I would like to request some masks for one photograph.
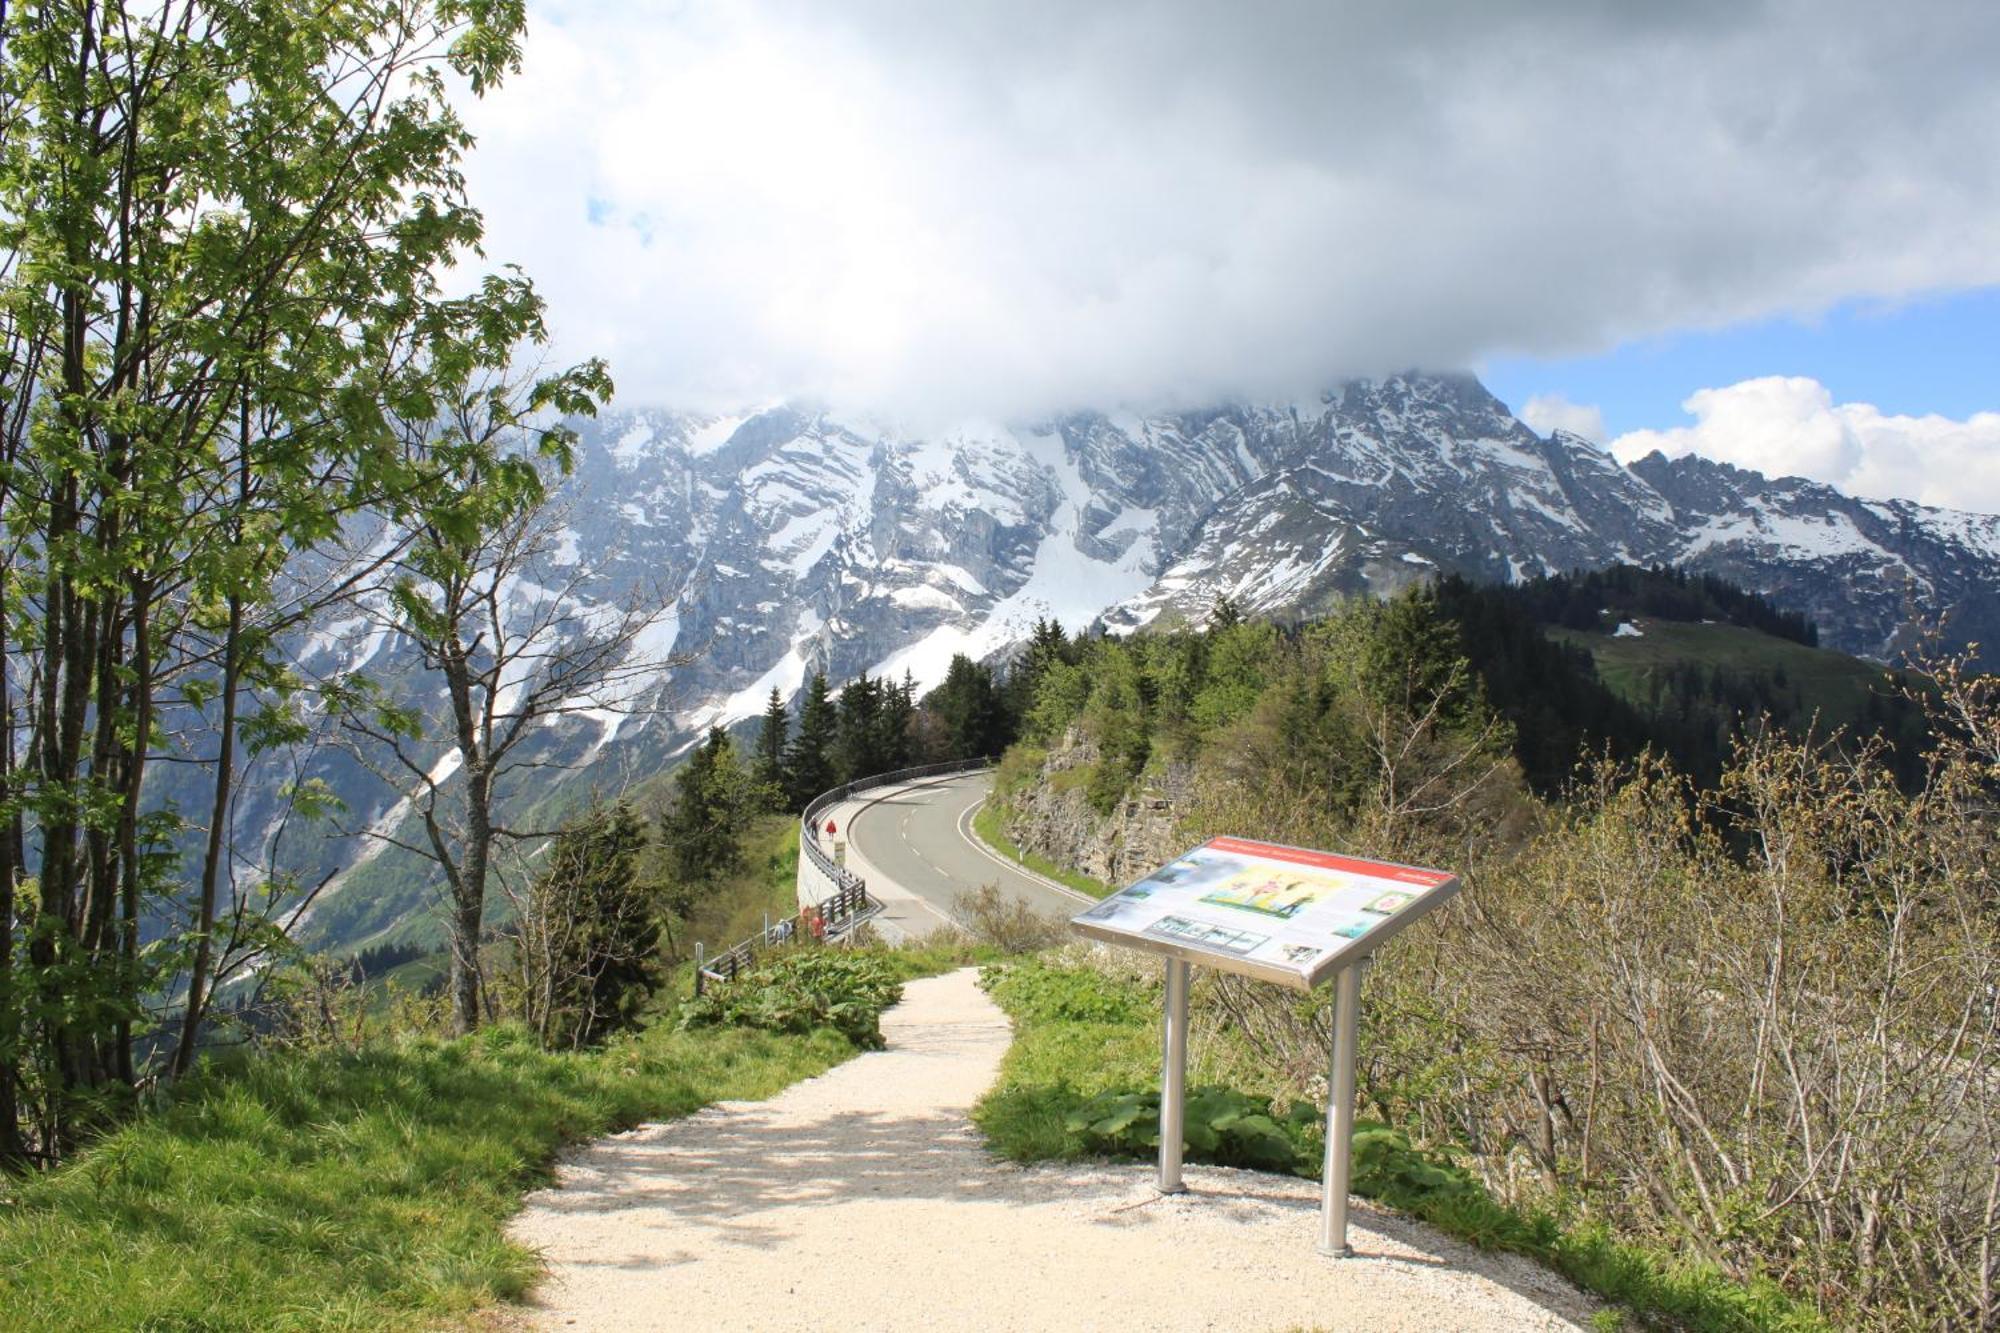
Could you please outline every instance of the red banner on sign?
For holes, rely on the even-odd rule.
[[[1245,854],[1310,866],[1431,887],[1439,886],[1454,877],[1450,873],[1400,865],[1227,837],[1218,837],[1204,845],[1219,851]]]

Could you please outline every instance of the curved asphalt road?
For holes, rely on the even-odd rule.
[[[891,915],[905,916],[901,926],[918,931],[952,920],[955,899],[990,883],[1037,912],[1066,919],[1094,901],[1018,869],[984,846],[970,828],[973,811],[988,796],[991,773],[981,772],[888,791],[849,814],[847,834],[853,854],[864,863],[869,888],[891,904]],[[919,902],[909,904],[916,913],[895,913],[892,890],[899,889]]]

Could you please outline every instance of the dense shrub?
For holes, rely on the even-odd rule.
[[[879,1014],[901,998],[901,983],[892,964],[876,954],[807,946],[777,955],[729,983],[716,985],[681,1009],[680,1025],[684,1029],[712,1026],[737,1026],[800,1034],[819,1028],[834,1028],[864,1050],[883,1047]]]
[[[1319,1174],[1318,1111],[1306,1102],[1294,1103],[1285,1115],[1276,1115],[1265,1101],[1227,1087],[1203,1087],[1190,1090],[1185,1099],[1183,1135],[1186,1155],[1190,1160],[1269,1170],[1290,1171],[1311,1177]],[[1069,1113],[1064,1127],[1079,1135],[1088,1151],[1116,1156],[1151,1156],[1159,1146],[1160,1094],[1156,1091],[1102,1092]]]
[[[1058,961],[1039,957],[982,969],[981,984],[1005,1010],[1025,1022],[1086,1022],[1123,1024],[1147,1021],[1154,1010],[1154,1001],[1146,989],[1136,984],[1115,979],[1093,969],[1065,966]]]
[[[953,904],[954,915],[973,942],[990,946],[1004,954],[1023,954],[1050,947],[1062,941],[1068,933],[1065,919],[1039,913],[1019,899],[1002,893],[995,884],[986,884],[975,892],[957,895]]]

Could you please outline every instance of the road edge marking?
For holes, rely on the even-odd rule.
[[[1100,901],[1025,866],[1007,859],[990,847],[971,828],[971,821],[975,812],[989,800],[991,796],[984,796],[961,813],[956,825],[961,838],[991,861],[1035,881],[1052,890],[1081,903],[1090,904]]]

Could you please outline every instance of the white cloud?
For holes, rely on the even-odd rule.
[[[1049,408],[1309,392],[1342,375],[1469,365],[1491,356],[1579,354],[1650,333],[2000,281],[2000,6],[1973,3],[1906,8],[1852,0],[1635,6],[1600,0],[1524,5],[1339,6],[1292,0],[1230,6],[1133,0],[955,0],[949,4],[783,0],[536,0],[523,73],[466,114],[481,142],[466,171],[487,218],[489,262],[520,262],[545,290],[562,355],[607,354],[626,401],[717,407],[806,393],[872,408],[1018,416]]]
[[[1558,428],[1600,444],[1604,442],[1607,432],[1601,408],[1573,403],[1558,392],[1531,396],[1519,410],[1518,415],[1523,422],[1545,436]]]
[[[1872,498],[1910,498],[1929,505],[2000,514],[2000,413],[1983,412],[1961,421],[1937,415],[1890,415],[1867,403],[1835,403],[1825,385],[1806,377],[1766,377],[1695,392],[1682,405],[1695,419],[1694,426],[1629,432],[1611,442],[1611,452],[1627,463],[1657,449],[1671,457],[1692,453],[1774,476],[1801,476],[1831,484],[1851,494]]]

